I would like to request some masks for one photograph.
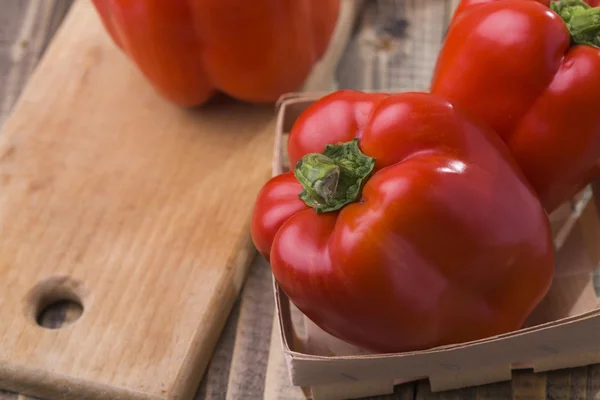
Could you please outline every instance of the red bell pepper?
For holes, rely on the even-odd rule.
[[[551,212],[574,195],[600,173],[600,6],[600,1],[564,0],[553,2],[546,0],[464,0],[457,9],[437,61],[430,91],[464,108],[487,123],[502,137],[538,195],[547,211]]]
[[[281,94],[298,89],[308,76],[314,64],[324,54],[337,20],[339,9],[339,0],[141,0],[92,0],[106,29],[116,44],[130,57],[158,91],[172,102],[184,106],[202,105],[217,90],[241,100],[253,102],[270,102],[276,100]]]
[[[251,233],[256,247],[270,262],[275,277],[281,287],[300,310],[324,330],[345,341],[377,352],[393,352],[415,350],[478,339],[518,329],[549,289],[553,273],[553,248],[548,219],[539,201],[500,139],[487,125],[481,125],[445,100],[427,93],[408,93],[393,95],[340,91],[316,101],[299,117],[290,134],[287,148],[293,171],[276,176],[267,182],[258,195],[253,213]]]

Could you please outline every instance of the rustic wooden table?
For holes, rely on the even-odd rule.
[[[428,85],[436,55],[444,35],[446,27],[457,0],[374,0],[367,3],[362,13],[353,38],[346,50],[336,74],[337,87],[372,90],[426,89]],[[197,399],[259,399],[303,399],[301,390],[290,385],[273,323],[274,319],[270,272],[265,262],[258,258],[251,268],[243,291],[231,314],[197,394]],[[28,78],[69,8],[73,0],[0,0],[0,126],[10,111]],[[431,393],[427,381],[399,385],[393,395],[379,397],[379,399],[503,399],[535,400],[550,399],[600,399],[600,365],[536,374],[529,371],[515,371],[512,381],[441,393]],[[77,315],[79,310],[68,306],[49,311],[43,318],[43,325],[55,327]],[[0,391],[0,400],[28,399],[26,396]]]

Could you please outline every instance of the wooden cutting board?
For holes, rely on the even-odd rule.
[[[242,285],[247,266],[255,254],[248,232],[250,210],[259,187],[270,176],[274,127],[274,106],[250,106],[222,99],[199,110],[182,110],[162,100],[121,52],[109,41],[89,1],[77,1],[0,133],[0,388],[51,399],[188,399],[193,396],[232,305]],[[46,305],[63,300],[78,302],[84,310],[77,321],[60,329],[46,329],[36,322]],[[329,50],[328,67],[320,65],[307,84],[309,90],[322,89],[341,53],[354,13],[346,2],[343,26],[336,31],[338,45]]]

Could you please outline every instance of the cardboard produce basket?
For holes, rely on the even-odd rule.
[[[316,399],[344,399],[391,393],[395,384],[428,378],[433,392],[509,380],[514,369],[531,369],[538,372],[600,363],[600,311],[593,284],[592,272],[600,260],[600,223],[595,198],[600,196],[591,185],[550,215],[556,253],[556,263],[554,281],[550,291],[522,329],[509,333],[466,343],[444,346],[421,351],[391,354],[371,354],[327,334],[305,317],[291,302],[274,279],[274,292],[283,348],[292,384],[303,388],[306,397]],[[286,151],[286,139],[295,121],[304,110],[325,93],[285,95],[278,104],[278,115],[273,162],[273,174],[277,175],[288,170]]]

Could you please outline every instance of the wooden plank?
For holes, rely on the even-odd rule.
[[[270,171],[273,107],[219,102],[195,112],[179,110],[158,97],[139,73],[107,37],[89,1],[78,1],[26,88],[11,117],[6,121],[0,142],[2,189],[0,193],[0,277],[7,285],[0,302],[0,314],[6,323],[0,326],[0,386],[50,398],[99,398],[107,395],[133,398],[190,398],[195,391],[227,315],[240,288],[249,258],[254,254],[247,230],[250,204]],[[60,330],[46,330],[36,324],[36,315],[45,304],[62,299],[82,302],[84,313],[78,321]],[[237,173],[243,164],[244,175]]]
[[[587,367],[587,372],[586,395],[586,400],[598,400],[600,397],[600,365],[593,365]]]
[[[9,0],[3,2],[0,17],[0,127],[12,108],[24,85],[57,29],[73,0]]]
[[[512,394],[514,400],[541,400],[546,398],[546,394],[547,374],[535,374],[529,371],[525,371],[523,372],[514,374],[512,382]]]
[[[546,393],[546,397],[550,399],[585,399],[585,383],[586,373],[585,368],[572,369],[574,370],[569,369],[554,371],[547,373]]]
[[[2,13],[0,13],[0,128],[12,109],[30,75],[62,21],[72,3],[72,0],[10,0],[2,2]],[[20,395],[0,390],[0,400],[35,400],[35,398]],[[57,321],[54,315],[46,314],[45,318]],[[66,310],[60,310],[60,313],[70,312]]]
[[[5,116],[14,103],[22,87],[48,43],[48,39],[51,37],[71,3],[71,0],[56,0],[44,1],[28,0],[26,1],[9,1],[4,3],[0,23],[3,39],[0,43],[0,84],[3,89],[3,97],[0,109],[0,115]]]
[[[379,0],[375,2],[369,2],[363,14],[362,23],[342,59],[337,72],[338,84],[340,88],[349,88],[361,90],[401,90],[414,89],[427,90],[436,58],[445,33],[446,22],[450,13],[448,0]]]

